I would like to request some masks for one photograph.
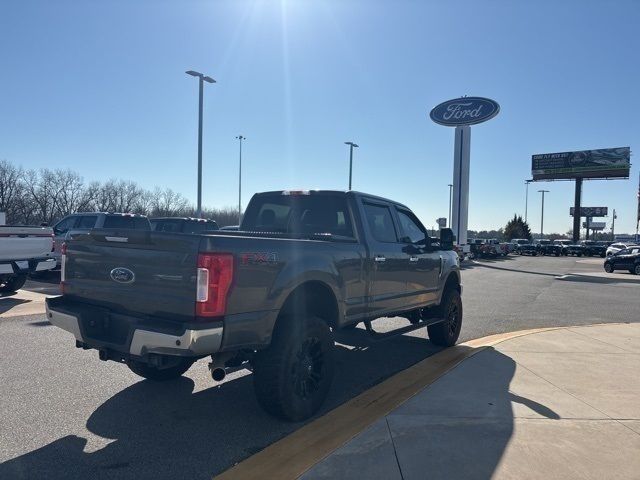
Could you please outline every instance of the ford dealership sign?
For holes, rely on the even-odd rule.
[[[463,97],[456,99],[446,101],[433,108],[430,113],[430,118],[436,123],[447,126],[457,126],[477,124],[491,119],[499,113],[500,107],[496,101],[487,98],[479,97]]]

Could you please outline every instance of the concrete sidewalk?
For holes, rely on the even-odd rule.
[[[375,423],[311,468],[301,478],[306,480],[326,478],[337,479],[484,479],[488,478],[509,479],[640,479],[640,324],[615,324],[599,326],[566,328],[527,335],[505,341],[472,356]]]

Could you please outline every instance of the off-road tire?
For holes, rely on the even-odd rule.
[[[28,278],[26,274],[21,274],[12,277],[4,283],[0,283],[0,293],[11,293],[15,292],[24,286]]]
[[[460,333],[461,329],[463,314],[463,308],[460,294],[457,289],[449,288],[443,295],[442,303],[437,307],[436,315],[440,318],[444,318],[444,321],[427,326],[429,339],[435,344],[440,346],[449,347],[455,345]]]
[[[289,421],[299,421],[309,418],[319,410],[329,391],[334,375],[334,342],[330,328],[322,319],[312,316],[307,317],[287,317],[278,319],[269,348],[257,352],[253,365],[254,390],[258,401],[265,411],[274,416]]]
[[[147,364],[141,362],[131,361],[127,365],[132,372],[141,377],[155,381],[165,381],[177,378],[183,375],[191,367],[194,362],[192,359],[180,359],[178,365],[163,369]]]

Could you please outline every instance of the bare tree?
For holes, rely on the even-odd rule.
[[[154,216],[169,216],[184,215],[189,209],[189,202],[179,193],[175,192],[169,188],[161,189],[157,186],[151,197],[151,214]]]
[[[53,175],[54,190],[58,191],[57,206],[56,217],[62,217],[75,212],[87,211],[92,201],[91,192],[85,187],[83,179],[79,174],[70,170],[56,170]]]
[[[23,172],[21,168],[16,167],[5,160],[0,160],[0,212],[5,212],[9,220],[15,222],[19,220],[17,218],[19,210],[20,193],[22,188],[22,180]]]
[[[56,182],[55,173],[48,169],[42,169],[38,172],[30,170],[25,173],[25,180],[26,190],[32,201],[34,210],[33,215],[37,221],[51,224],[57,217],[58,202],[62,187]]]

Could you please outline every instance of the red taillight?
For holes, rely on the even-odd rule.
[[[227,297],[231,287],[233,279],[234,258],[232,254],[220,253],[202,253],[198,255],[197,272],[196,316],[213,317],[225,315],[226,309]]]

